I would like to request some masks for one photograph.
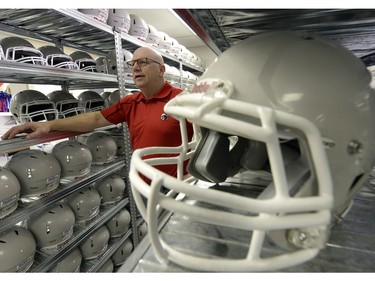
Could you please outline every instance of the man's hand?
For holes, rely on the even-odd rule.
[[[8,139],[12,139],[18,134],[23,133],[27,133],[26,139],[34,139],[40,137],[49,133],[51,129],[49,122],[28,122],[26,123],[21,125],[15,126],[8,130],[1,138],[4,140]]]

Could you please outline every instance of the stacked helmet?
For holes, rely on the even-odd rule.
[[[30,42],[23,38],[13,36],[7,37],[0,40],[0,45],[4,53],[5,60],[7,60],[19,62],[32,64],[39,65],[45,65],[45,60],[42,53],[31,44]]]
[[[171,66],[172,77],[171,80],[172,78],[172,83],[177,85],[178,84],[180,83],[181,78],[181,74],[180,70],[176,67],[175,66]]]
[[[57,159],[50,153],[34,149],[22,151],[15,153],[10,160],[6,163],[6,167],[16,175],[21,185],[21,189],[20,194],[21,200],[34,200],[47,195],[52,192],[58,187],[61,173],[61,167]]]
[[[46,45],[39,48],[39,49],[46,61],[46,65],[55,67],[60,68],[62,68],[74,70],[78,70],[78,66],[69,55],[65,54],[61,49],[55,46],[50,45]]]
[[[180,58],[180,54],[181,50],[180,45],[176,39],[171,37],[170,39],[171,41],[171,45],[170,54],[178,58]]]
[[[145,42],[147,38],[148,32],[148,26],[145,20],[139,16],[134,14],[130,14],[130,22],[129,35],[130,35],[140,40]]]
[[[90,224],[92,220],[96,218],[99,213],[100,205],[101,200],[100,195],[95,189],[90,186],[88,186],[76,192],[70,196],[67,200],[69,205],[73,211],[75,215],[76,222],[81,225],[85,225]]]
[[[101,56],[96,59],[97,71],[101,73],[105,73],[108,74],[108,69],[107,62],[105,56]]]
[[[77,98],[76,98],[70,93],[66,91],[62,90],[57,90],[47,94],[47,96],[55,105],[56,109],[58,112],[58,118],[64,118],[77,115],[85,112],[85,108],[81,106],[79,106],[79,102]]]
[[[158,33],[159,39],[159,43],[158,48],[162,51],[169,53],[170,53],[172,45],[172,41],[169,35],[164,32],[160,31]]]
[[[133,250],[133,244],[131,240],[129,239],[127,239],[115,252],[112,256],[111,258],[113,262],[115,267],[122,265],[128,257],[129,257]]]
[[[104,104],[104,99],[97,92],[90,90],[86,90],[88,91],[84,91],[78,95],[78,97],[79,105],[84,108],[86,112],[100,111],[100,110],[104,109],[105,103]]]
[[[84,260],[88,260],[95,259],[99,257],[107,250],[108,246],[109,237],[110,237],[108,228],[104,225],[97,230],[87,238],[79,245],[79,249],[80,249]]]
[[[12,98],[10,104],[10,110],[12,114],[16,120],[18,124],[23,124],[27,122],[36,121],[44,121],[53,120],[58,118],[58,112],[56,109],[55,105],[47,96],[40,92],[35,90],[24,90],[15,94]]]
[[[84,144],[75,140],[66,140],[58,143],[53,146],[52,153],[56,158],[59,162],[61,167],[61,176],[60,181],[70,181],[81,178],[89,173],[91,168],[92,160],[92,155],[90,149]]]
[[[114,268],[114,265],[112,260],[110,259],[108,259],[98,270],[97,272],[109,272],[107,273],[113,272]]]
[[[117,75],[118,74],[117,69],[116,50],[112,50],[106,57],[106,58],[108,73]],[[132,60],[133,56],[133,54],[129,51],[125,49],[122,49],[123,61],[123,73],[127,78],[132,77],[132,69],[128,66],[126,62]]]
[[[130,226],[131,217],[129,211],[125,209],[122,209],[108,221],[107,220],[106,225],[108,228],[110,233],[110,237],[113,238],[118,237],[126,233]]]
[[[305,262],[315,257],[324,246],[329,236],[329,230],[336,218],[346,214],[354,196],[372,170],[375,162],[375,148],[373,142],[375,138],[375,91],[369,87],[371,77],[365,66],[352,52],[337,44],[303,32],[277,31],[255,35],[228,49],[205,71],[192,90],[169,101],[164,108],[166,113],[184,123],[186,119],[194,125],[196,139],[190,143],[181,145],[181,153],[174,162],[182,168],[183,160],[190,158],[188,170],[195,178],[219,184],[240,171],[269,170],[272,174],[272,181],[256,199],[245,188],[236,194],[223,188],[201,188],[165,174],[143,161],[151,154],[170,153],[166,147],[162,152],[157,148],[140,149],[133,153],[130,174],[134,197],[139,210],[148,223],[153,251],[160,261],[165,262],[169,260],[196,270],[231,271],[254,271],[277,270]],[[229,227],[237,231],[244,231],[251,238],[245,253],[235,260],[225,259],[225,267],[221,257],[212,256],[208,259],[176,248],[160,237],[156,227],[157,213],[164,209],[218,227]],[[197,201],[195,205],[183,200],[178,201],[158,193],[161,185]],[[139,178],[139,173],[150,178],[152,188]],[[269,244],[279,246],[280,251],[266,251]],[[155,200],[147,200],[147,214],[141,195]],[[236,137],[237,141],[231,147],[229,137]],[[160,165],[160,161],[155,161],[151,165]]]
[[[189,62],[188,59],[188,57],[190,53],[187,48],[183,45],[180,44],[180,57],[183,62]]]
[[[122,177],[116,174],[112,174],[99,180],[94,183],[94,186],[99,193],[101,197],[101,204],[103,205],[114,204],[121,200],[124,196],[124,192],[126,187],[125,182]]]
[[[75,217],[74,213],[70,207],[65,204],[61,203],[44,210],[43,212],[31,217],[28,223],[28,228],[33,234],[35,238],[37,245],[38,249],[44,253],[49,254],[55,254],[62,249],[73,235],[73,229],[75,221]]]
[[[107,132],[97,131],[88,136],[84,141],[85,145],[89,148],[93,156],[93,163],[91,164],[97,165],[101,165],[112,162],[116,158],[117,150],[117,145],[115,140]]]
[[[127,34],[129,33],[130,25],[131,20],[129,15],[126,10],[122,9],[109,9],[109,13],[107,21],[107,24],[114,27],[118,28],[119,31],[124,33]]]
[[[115,141],[117,145],[117,151],[116,155],[124,155],[126,152],[126,143],[123,134],[121,135],[114,133],[110,135]]]
[[[82,261],[82,255],[79,249],[80,248],[74,248],[74,250],[73,250],[63,258],[57,262],[55,266],[52,267],[49,271],[49,272],[58,273],[62,272],[65,273],[76,273],[80,272],[80,268]]]
[[[89,54],[83,51],[76,51],[70,54],[70,55],[73,60],[78,66],[79,70],[86,71],[94,72],[98,72],[96,60]]]
[[[154,47],[158,47],[159,46],[159,42],[160,40],[158,30],[152,25],[148,24],[148,34],[146,39],[146,43]]]
[[[20,183],[16,176],[9,169],[4,167],[0,167],[0,220],[4,218],[13,212],[18,206],[18,200],[20,196],[20,192],[21,188]]]
[[[146,235],[147,235],[148,231],[147,225],[148,224],[145,223],[141,224],[138,228],[139,241],[143,240]]]
[[[79,9],[77,10],[93,19],[100,21],[100,22],[107,23],[108,16],[109,10],[107,9],[102,8],[98,9]]]
[[[115,90],[112,92],[106,91],[100,94],[103,99],[104,99],[105,103],[105,107],[107,107],[111,106],[117,102],[121,99],[120,92],[119,90]]]
[[[173,72],[170,65],[166,64],[163,65],[165,65],[165,69],[164,76],[165,80],[169,82],[172,82],[173,74]]]
[[[14,226],[0,233],[0,272],[27,272],[31,267],[33,263],[36,250],[36,243],[34,239],[33,235],[28,229],[18,226]]]

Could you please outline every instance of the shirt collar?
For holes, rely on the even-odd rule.
[[[172,86],[166,80],[163,86],[159,92],[153,97],[150,99],[146,99],[143,94],[142,92],[138,93],[138,97],[136,99],[137,102],[146,101],[157,100],[161,101],[165,100],[169,100],[169,95],[170,95],[172,91]]]

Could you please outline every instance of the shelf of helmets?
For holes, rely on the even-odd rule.
[[[205,70],[193,64],[184,59],[149,44],[135,37],[120,31],[116,28],[97,20],[74,9],[0,9],[0,29],[12,33],[56,44],[56,40],[60,44],[64,46],[96,54],[100,56],[105,56],[115,49],[114,39],[115,31],[121,34],[122,47],[132,53],[139,47],[146,46],[154,49],[158,51],[163,55],[166,64],[173,66],[180,70],[184,69],[199,75]],[[108,82],[114,82],[110,77]],[[133,81],[128,81],[131,85]]]

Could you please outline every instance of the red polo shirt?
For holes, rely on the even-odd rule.
[[[134,150],[145,147],[160,146],[164,146],[173,147],[181,145],[181,136],[179,122],[175,119],[167,115],[164,111],[165,104],[171,99],[183,91],[182,89],[173,87],[166,81],[160,92],[150,99],[146,99],[142,92],[135,94],[126,96],[118,102],[110,107],[104,109],[100,112],[109,122],[116,124],[126,122],[129,129],[132,148]],[[164,165],[157,168],[175,177],[177,169],[175,165]],[[192,138],[193,130],[191,123],[187,123],[189,140]]]

